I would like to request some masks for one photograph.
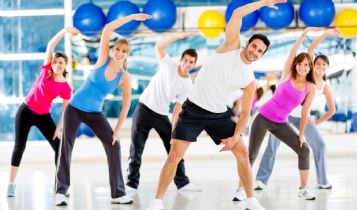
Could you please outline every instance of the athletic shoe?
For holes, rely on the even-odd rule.
[[[233,201],[242,201],[246,198],[246,194],[244,189],[243,187],[239,187],[236,191],[234,197],[233,196]]]
[[[156,199],[152,200],[150,204],[145,210],[164,210],[163,205],[163,203],[161,199]]]
[[[201,189],[197,186],[191,183],[189,183],[179,189],[177,190],[180,192],[202,192],[202,189]]]
[[[245,200],[246,208],[246,209],[251,210],[265,210],[265,208],[261,206],[256,198],[252,197],[250,198],[249,198]]]
[[[65,195],[63,194],[57,193],[55,196],[55,205],[58,206],[65,206],[67,205],[67,201]]]
[[[307,187],[301,188],[300,188],[298,193],[298,197],[302,198],[306,200],[315,200],[316,198],[315,194],[312,192],[310,188],[306,186]]]
[[[137,189],[134,188],[128,185],[126,185],[125,188],[126,193],[131,196],[131,195],[135,195],[137,193]]]
[[[330,184],[324,184],[326,185],[321,184],[317,184],[316,188],[319,189],[332,189],[332,185]]]
[[[7,197],[15,197],[15,189],[16,187],[14,183],[10,183],[8,186],[7,193]]]
[[[256,179],[255,184],[254,190],[263,190],[266,186],[262,181],[258,180],[257,181]]]
[[[133,203],[133,199],[127,195],[122,196],[117,198],[113,198],[111,202],[113,204],[131,204]]]

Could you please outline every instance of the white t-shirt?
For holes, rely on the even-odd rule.
[[[149,84],[140,96],[139,101],[155,112],[162,115],[168,115],[170,102],[174,100],[182,105],[187,98],[188,94],[192,87],[192,81],[190,77],[184,78],[179,76],[178,69],[178,64],[171,60],[167,54],[160,62],[158,67],[158,71],[151,79]]]
[[[243,63],[240,54],[243,51],[240,49],[220,54],[214,53],[202,67],[196,79],[188,98],[194,103],[204,109],[214,113],[221,113],[227,111],[227,105],[228,97],[234,92],[239,89],[245,88],[250,83],[255,80],[254,74],[251,65]]]
[[[320,105],[318,104],[321,104],[321,100],[324,101],[324,96],[323,92],[325,85],[325,83],[323,83],[322,87],[320,89],[316,88],[315,96],[311,105],[310,110],[320,110]],[[290,116],[297,118],[301,118],[301,115],[302,107],[303,106],[299,105],[291,112]]]

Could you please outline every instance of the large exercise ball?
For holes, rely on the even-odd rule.
[[[335,20],[335,25],[339,28],[340,32],[340,35],[346,38],[352,38],[352,37],[357,35],[357,10],[351,9],[344,9],[337,14]]]
[[[107,23],[108,23],[112,21],[132,14],[140,13],[139,9],[135,4],[128,1],[118,1],[110,7],[110,8],[107,15]],[[133,20],[114,30],[119,34],[125,36],[127,36],[134,32],[139,26],[141,22]]]
[[[247,31],[249,30],[256,25],[257,22],[259,17],[259,13],[257,10],[243,17],[242,22],[241,32]],[[226,10],[225,17],[226,22],[228,23],[231,17],[234,10],[249,3],[250,3],[254,2],[250,0],[234,0],[228,5]]]
[[[304,23],[306,26],[321,27],[326,27],[330,25],[333,20],[335,16],[335,8],[334,4],[332,0],[303,0],[303,1],[300,6],[299,13],[300,18]]]
[[[74,16],[73,17],[73,21],[74,27],[76,27],[83,34],[87,36],[94,36],[98,34],[103,28],[104,27],[106,22],[106,18],[101,8],[91,3],[85,3],[87,4],[82,4],[75,12]]]
[[[287,1],[286,3],[276,4],[276,6],[280,9],[274,9],[266,6],[260,9],[260,19],[264,22],[267,27],[276,30],[282,29],[290,25],[291,23],[294,19],[294,8],[291,2]]]
[[[144,13],[148,14],[153,16],[151,17],[153,18],[145,20],[144,23],[148,28],[156,32],[164,32],[172,28],[176,21],[176,14],[177,16],[176,8],[175,4],[170,0],[150,0],[144,5],[143,12]]]
[[[198,20],[198,27],[200,32],[204,37],[212,39],[219,37],[219,36],[223,31],[225,26],[225,22],[224,18],[222,14],[215,10],[207,10],[201,14]]]

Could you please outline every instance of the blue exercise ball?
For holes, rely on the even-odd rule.
[[[82,4],[75,12],[73,19],[74,27],[76,27],[83,34],[87,36],[96,36],[103,28],[105,26],[106,20],[105,16],[101,8],[91,3],[85,3],[87,4]]]
[[[300,6],[299,13],[300,18],[304,23],[306,26],[321,27],[326,27],[330,25],[333,20],[335,16],[335,7],[333,1],[329,0],[313,0],[315,1],[307,0],[303,0],[303,1]]]
[[[143,12],[147,14],[152,15],[152,18],[144,21],[144,24],[150,29],[154,31],[159,33],[167,31],[172,28],[176,21],[177,12],[176,11],[176,7],[172,0],[150,0],[144,5]]]
[[[294,19],[294,8],[291,2],[288,1],[285,3],[275,5],[280,9],[274,9],[266,6],[260,9],[260,19],[264,22],[267,27],[272,29],[274,30],[278,30],[286,27],[289,26]]]
[[[135,4],[128,1],[118,1],[118,2],[112,5],[109,10],[107,16],[107,23],[111,22],[111,21],[133,14],[140,13],[139,9]],[[133,20],[114,30],[119,34],[125,36],[127,36],[134,32],[139,26],[141,22]]]
[[[257,22],[259,17],[259,12],[257,11],[255,11],[243,17],[242,21],[241,32],[244,32],[249,30],[256,25]],[[231,17],[234,10],[240,7],[253,2],[252,0],[234,0],[228,5],[226,10],[225,17],[226,22],[228,23]]]

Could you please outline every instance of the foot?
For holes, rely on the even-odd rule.
[[[127,195],[122,196],[117,198],[113,198],[111,202],[113,204],[131,204],[133,203],[133,199]]]
[[[8,186],[7,193],[7,197],[15,197],[15,189],[16,187],[14,183],[10,183]]]
[[[298,193],[298,197],[302,198],[306,200],[315,200],[316,198],[315,194],[314,194],[308,186],[307,186],[303,188],[300,188]]]
[[[137,189],[132,187],[128,185],[126,185],[125,188],[126,193],[129,195],[133,195],[137,193]]]
[[[332,185],[330,184],[317,184],[316,188],[319,189],[332,189]]]
[[[262,181],[258,180],[257,181],[256,179],[255,184],[254,190],[263,190],[266,186]]]
[[[66,206],[67,204],[67,200],[64,194],[57,193],[55,196],[55,205],[58,206]]]
[[[164,210],[163,205],[163,203],[161,199],[156,199],[152,200],[148,207],[144,210]]]
[[[265,210],[265,208],[261,206],[256,198],[252,197],[250,198],[249,198],[245,200],[246,208],[246,209],[251,210]]]
[[[233,196],[233,201],[242,201],[246,198],[246,194],[244,189],[243,187],[239,187],[236,191],[234,197]]]
[[[197,186],[191,183],[189,183],[179,189],[177,190],[180,192],[202,192],[202,189],[201,189]]]

